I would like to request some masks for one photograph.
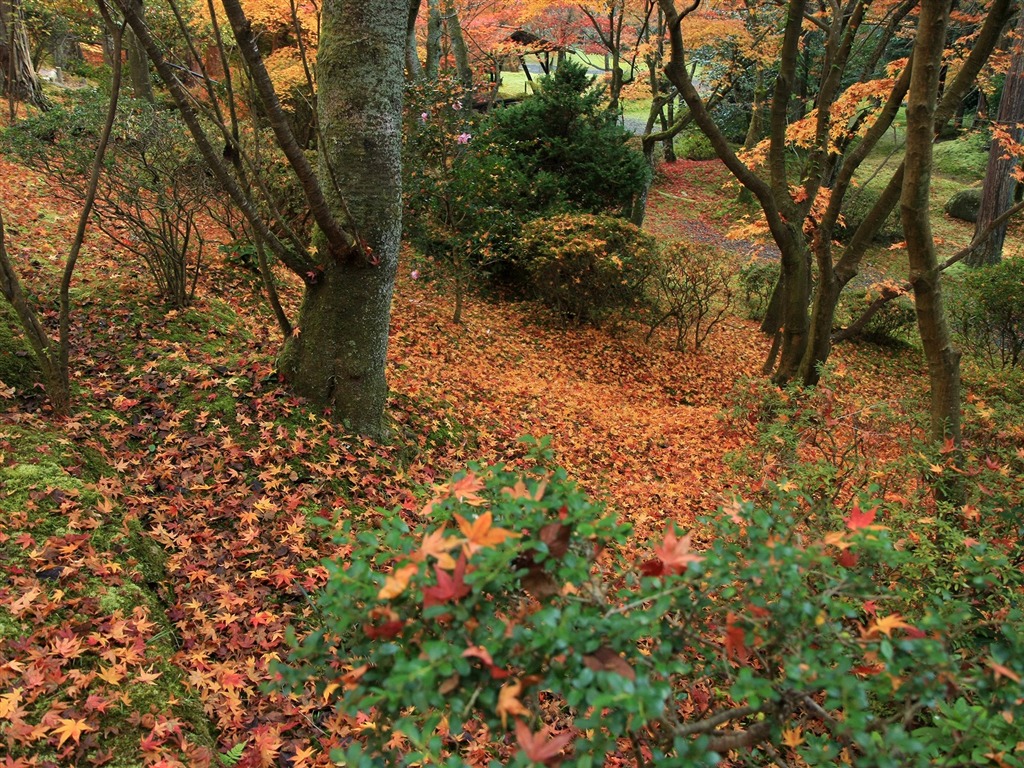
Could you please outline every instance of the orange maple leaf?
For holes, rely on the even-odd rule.
[[[378,593],[378,599],[385,600],[391,600],[403,593],[408,586],[413,576],[418,570],[418,565],[411,563],[398,568],[393,569],[391,573],[387,575],[385,582]]]
[[[497,545],[510,538],[516,538],[522,535],[516,532],[493,526],[493,514],[489,511],[480,515],[471,522],[456,513],[454,516],[461,531],[467,540],[464,545],[467,556],[471,556],[480,549]]]
[[[503,488],[501,492],[513,499],[527,499],[535,501],[540,501],[546,489],[547,480],[542,480],[537,486],[535,491],[531,493],[522,478],[519,478],[514,486]]]
[[[79,720],[60,718],[60,726],[54,729],[55,734],[59,735],[58,748],[62,746],[70,737],[76,744],[79,743],[80,737],[83,732],[95,730],[93,727],[89,726],[85,720]]]
[[[692,532],[681,538],[677,538],[674,527],[670,526],[666,531],[662,544],[654,548],[654,554],[663,564],[667,571],[681,574],[686,570],[689,564],[701,562],[704,558],[691,550]]]
[[[473,506],[481,506],[485,501],[476,493],[485,487],[485,482],[480,478],[471,472],[467,472],[464,476],[452,482],[449,487],[450,495],[463,503]]]
[[[994,671],[997,682],[1000,677],[1004,677],[1020,685],[1022,679],[1021,676],[1006,666],[997,662],[990,658],[984,663]]]

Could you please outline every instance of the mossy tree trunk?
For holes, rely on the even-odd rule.
[[[998,263],[1001,259],[1007,228],[1006,222],[993,228],[992,223],[1013,205],[1018,182],[1012,176],[1018,162],[1008,145],[996,137],[989,154],[978,217],[976,224],[975,237],[991,228],[984,240],[966,257],[965,262],[970,266],[981,266]],[[1024,33],[1024,13],[1020,13],[1016,32],[1017,42],[1005,80],[997,114],[996,125],[1008,134],[1011,143],[1019,144],[1024,138],[1024,129],[1020,124],[1024,117],[1024,51],[1020,48],[1024,43],[1020,36]]]
[[[27,34],[23,21],[19,0],[0,0],[0,79],[4,86],[3,93],[12,99],[24,101],[45,109],[47,105],[41,89],[40,83],[32,62],[31,51]]]
[[[339,219],[347,219],[354,229],[362,251],[337,258],[322,258],[320,275],[307,285],[296,332],[287,342],[278,365],[296,392],[329,409],[333,417],[346,422],[357,432],[379,437],[385,433],[384,415],[387,396],[385,368],[391,302],[401,231],[401,113],[407,10],[406,0],[328,0],[324,3],[317,66],[319,123],[325,140],[319,152],[319,178],[337,178],[338,189],[324,190]],[[332,250],[321,232],[313,239],[320,255]]]

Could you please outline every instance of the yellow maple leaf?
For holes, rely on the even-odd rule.
[[[425,536],[420,548],[413,556],[413,560],[420,562],[426,561],[427,557],[431,556],[435,558],[439,567],[452,571],[457,566],[454,558],[449,554],[451,550],[463,543],[463,539],[445,536],[445,525],[438,530],[434,531]]]
[[[503,728],[507,727],[507,720],[508,716],[529,716],[530,712],[522,703],[518,697],[522,690],[522,685],[516,678],[503,685],[499,692],[499,697],[496,710],[501,718]]]
[[[9,718],[11,714],[17,710],[20,705],[22,698],[22,693],[23,689],[19,687],[8,693],[0,695],[0,719],[4,719]]]
[[[385,600],[390,600],[400,595],[407,587],[413,576],[418,570],[418,565],[411,563],[393,570],[386,578],[385,582],[378,593],[378,599]]]
[[[899,628],[909,629],[913,629],[912,625],[905,622],[900,614],[896,613],[876,619],[868,628],[867,633],[869,637],[878,634],[885,634],[887,637],[891,637],[892,631]]]
[[[794,749],[804,742],[804,739],[802,735],[802,729],[798,726],[791,728],[782,728],[782,742],[787,746]]]
[[[493,526],[493,514],[489,511],[480,515],[471,522],[456,513],[454,516],[461,531],[467,540],[463,545],[468,557],[480,549],[500,544],[509,538],[520,537],[519,533]]]
[[[58,748],[62,746],[70,737],[76,744],[79,743],[80,737],[83,732],[96,730],[89,726],[85,720],[78,720],[59,718],[60,726],[54,729],[54,733],[59,735]]]

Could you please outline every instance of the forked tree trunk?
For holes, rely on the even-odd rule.
[[[31,50],[26,29],[22,20],[20,0],[0,0],[0,71],[0,79],[3,83],[3,92],[7,97],[33,104],[43,110],[47,107],[38,78],[32,63]]]
[[[320,179],[335,175],[366,257],[356,254],[321,261],[322,271],[314,284],[307,285],[296,331],[282,352],[279,367],[297,393],[330,410],[333,418],[344,421],[358,433],[379,437],[386,433],[384,414],[387,396],[385,368],[391,301],[401,230],[401,113],[407,10],[407,0],[328,0],[324,3],[318,57],[319,123],[326,142],[320,152]],[[342,202],[330,190],[327,195],[339,219],[347,218]],[[315,242],[322,254],[328,247],[321,234]]]
[[[928,366],[931,389],[931,438],[938,443],[949,437],[958,444],[960,437],[960,396],[959,353],[954,349],[944,310],[939,267],[930,225],[929,198],[935,128],[935,115],[946,29],[951,0],[922,0],[915,49],[915,61],[908,98],[905,171],[900,202],[901,221],[904,229],[919,329]]]
[[[473,78],[469,55],[457,9],[453,0],[445,0],[444,14],[445,24],[451,46],[452,53],[455,60],[457,75],[460,83],[468,92],[472,92]],[[470,109],[472,104],[465,104],[465,108]]]

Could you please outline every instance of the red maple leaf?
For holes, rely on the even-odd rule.
[[[424,609],[451,601],[456,601],[470,593],[470,587],[463,581],[466,567],[466,557],[464,552],[456,564],[455,568],[451,574],[435,565],[435,572],[438,582],[436,586],[423,587],[424,601]]]
[[[855,499],[850,515],[844,519],[848,529],[853,530],[865,529],[871,527],[875,519],[877,510],[877,506],[865,511],[860,510],[859,502]]]

